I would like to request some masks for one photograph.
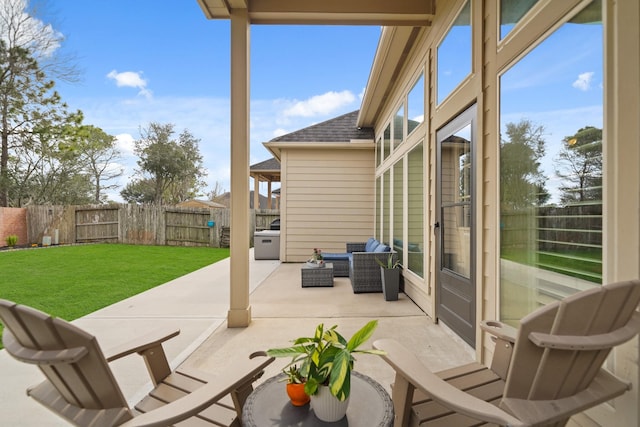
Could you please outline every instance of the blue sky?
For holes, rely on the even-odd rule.
[[[540,125],[544,127],[544,135],[546,142],[545,155],[541,162],[541,168],[547,179],[545,185],[552,196],[551,202],[559,202],[561,193],[558,188],[566,184],[566,179],[557,176],[557,170],[564,166],[559,160],[559,154],[563,144],[563,139],[576,133],[580,129],[589,125],[603,129],[603,87],[604,81],[603,58],[603,40],[602,25],[584,24],[577,25],[569,23],[562,26],[501,76],[501,126],[503,133],[507,123],[516,123],[523,119],[529,120],[536,126]],[[566,168],[561,171],[567,173]]]
[[[75,56],[82,82],[72,84],[58,82],[56,88],[72,110],[81,109],[85,115],[85,123],[93,125],[118,138],[127,177],[120,181],[124,186],[136,165],[132,149],[134,140],[139,138],[139,130],[150,122],[173,123],[177,134],[186,128],[200,140],[200,148],[208,174],[209,190],[217,181],[226,191],[229,187],[230,24],[225,20],[207,20],[195,0],[111,0],[71,1],[52,1],[39,17],[65,36],[62,51]],[[362,94],[367,82],[381,31],[380,27],[302,26],[251,26],[251,164],[271,158],[262,143],[279,136],[360,108]],[[116,194],[110,193],[111,199],[120,200]]]

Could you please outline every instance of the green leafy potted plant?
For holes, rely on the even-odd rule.
[[[344,417],[347,408],[351,382],[351,373],[355,360],[353,354],[358,353],[363,353],[380,355],[385,353],[374,349],[359,349],[372,335],[377,326],[377,320],[372,320],[355,333],[348,341],[337,331],[337,325],[325,330],[323,323],[317,326],[313,337],[302,337],[295,339],[290,347],[269,349],[266,354],[275,357],[291,357],[292,359],[288,366],[300,364],[300,374],[306,378],[305,391],[311,398],[311,403],[317,417],[323,421],[334,422]],[[320,399],[327,399],[329,408]],[[340,409],[336,410],[337,405]]]
[[[376,257],[376,262],[380,265],[383,294],[386,301],[396,301],[398,298],[400,279],[400,270],[402,266],[400,262],[396,258],[394,253],[389,253],[386,260],[382,261]]]
[[[286,390],[291,402],[295,406],[303,406],[308,403],[310,399],[309,395],[305,391],[305,384],[306,380],[297,367],[297,365],[289,365],[283,369],[287,379]]]

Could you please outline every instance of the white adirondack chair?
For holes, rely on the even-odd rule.
[[[20,361],[38,366],[46,378],[44,382],[28,389],[27,394],[46,407],[71,423],[80,426],[168,426],[178,422],[180,426],[240,426],[242,406],[252,389],[252,383],[262,375],[264,368],[274,360],[262,353],[238,362],[234,368],[210,382],[205,373],[178,369],[172,373],[161,343],[177,335],[179,331],[149,335],[112,351],[109,356],[104,355],[95,337],[68,322],[29,307],[0,299],[0,319],[4,326],[3,343],[8,353]],[[107,362],[138,352],[143,357],[155,387],[134,409],[130,408]]]
[[[393,396],[396,417],[395,426],[457,426],[498,425],[521,426],[546,425],[564,426],[571,416],[621,395],[630,389],[630,384],[617,378],[602,367],[612,348],[635,337],[640,330],[640,314],[636,311],[640,300],[640,281],[635,280],[610,284],[580,292],[555,303],[544,306],[522,319],[518,330],[496,322],[483,322],[482,329],[495,336],[496,345],[491,368],[475,363],[434,374],[401,344],[389,338],[374,341],[374,347],[386,351],[385,359],[396,371]]]

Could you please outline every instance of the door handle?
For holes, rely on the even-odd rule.
[[[434,235],[437,232],[440,226],[439,222],[435,222],[433,225],[434,229]]]

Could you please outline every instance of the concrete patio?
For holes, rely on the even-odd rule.
[[[247,328],[230,329],[226,327],[229,293],[229,259],[211,265],[146,292],[100,310],[73,322],[94,334],[105,349],[157,327],[177,327],[182,334],[167,343],[166,350],[173,367],[183,364],[211,373],[222,372],[239,357],[246,357],[253,351],[288,345],[292,338],[312,335],[318,322],[330,326],[337,324],[347,338],[369,320],[379,318],[379,325],[373,338],[394,337],[413,350],[434,371],[473,360],[474,354],[470,348],[442,326],[437,325],[408,298],[401,293],[398,301],[386,302],[381,294],[353,294],[348,278],[335,278],[333,288],[301,288],[300,264],[281,264],[277,261],[254,261],[250,256],[252,324]],[[0,374],[3,385],[0,391],[1,424],[15,426],[63,426],[67,424],[26,396],[25,389],[42,378],[37,368],[16,362],[3,349],[0,353]],[[141,358],[131,356],[111,364],[115,375],[129,401],[135,403],[152,387]],[[362,354],[356,362],[355,369],[374,378],[388,390],[393,378],[393,371],[381,358]],[[279,359],[269,367],[263,379],[278,373],[288,360]]]

